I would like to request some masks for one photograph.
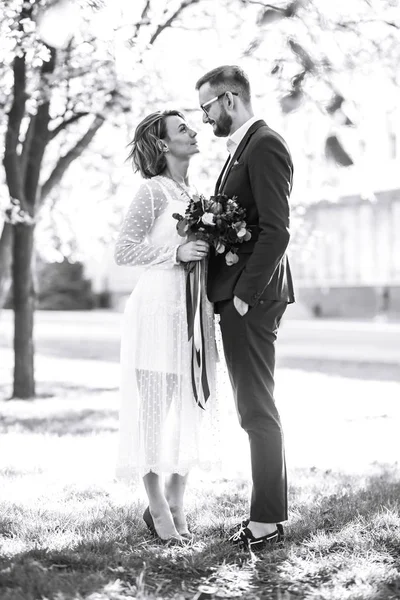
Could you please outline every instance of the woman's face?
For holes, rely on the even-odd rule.
[[[186,159],[199,152],[198,146],[196,140],[197,132],[190,128],[184,119],[176,115],[172,115],[167,117],[166,118],[166,124],[167,134],[165,141],[171,155],[177,158]]]

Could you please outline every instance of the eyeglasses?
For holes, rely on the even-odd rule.
[[[223,97],[229,91],[225,91],[219,95],[200,105],[200,107],[203,111],[208,118],[208,112],[206,107],[208,107],[213,103]],[[238,96],[238,93],[234,92],[229,92],[233,95]]]

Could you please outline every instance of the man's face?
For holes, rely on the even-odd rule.
[[[225,137],[229,136],[232,126],[232,118],[226,109],[225,102],[226,97],[224,93],[219,93],[216,89],[211,87],[208,82],[199,88],[199,102],[203,112],[203,122],[208,123],[212,126],[214,135],[218,137]]]

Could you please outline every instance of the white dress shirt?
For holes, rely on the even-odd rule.
[[[226,143],[228,151],[232,158],[237,148],[242,140],[249,129],[255,122],[260,119],[254,116],[253,116],[244,123],[233,133],[228,138]]]
[[[253,116],[244,123],[232,134],[228,138],[226,143],[228,151],[230,155],[230,159],[226,166],[225,173],[228,168],[235,153],[237,148],[249,129],[255,122],[259,120],[257,117]],[[247,313],[248,309],[248,304],[239,298],[235,296],[234,299],[234,304],[236,309],[242,316]]]
[[[232,158],[237,148],[249,129],[259,118],[253,116],[244,123],[233,133],[227,138],[226,146],[230,156],[222,175],[221,182],[225,174],[231,163]]]

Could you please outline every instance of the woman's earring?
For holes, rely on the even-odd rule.
[[[165,153],[169,151],[167,144],[161,140],[160,139],[157,143],[159,150]]]

